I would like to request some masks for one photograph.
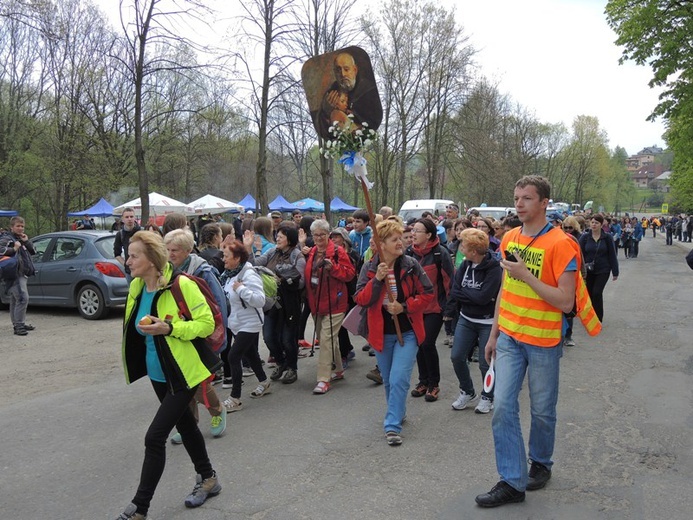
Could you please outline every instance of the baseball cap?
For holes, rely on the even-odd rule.
[[[270,218],[282,218],[282,215],[280,211],[274,210],[276,211],[272,211],[270,216],[272,217]]]

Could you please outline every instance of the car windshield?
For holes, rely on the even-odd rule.
[[[99,239],[95,241],[95,245],[97,249],[105,258],[110,259],[115,259],[114,250],[114,245],[115,235],[110,235]]]
[[[478,210],[481,216],[488,217],[492,217],[496,220],[500,220],[506,216],[507,212],[504,210],[486,210],[482,208]]]

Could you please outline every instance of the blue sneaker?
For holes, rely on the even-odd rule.
[[[221,415],[217,416],[212,416],[211,421],[211,433],[213,437],[220,437],[225,431],[227,423],[227,411],[223,405]]]
[[[222,488],[218,480],[216,472],[213,472],[212,476],[203,480],[200,474],[196,475],[196,484],[192,492],[185,500],[185,506],[189,508],[193,508],[201,506],[208,498],[218,495]]]

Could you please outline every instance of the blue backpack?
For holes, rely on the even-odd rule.
[[[18,258],[18,252],[11,256],[0,256],[0,279],[6,282],[11,282],[17,279],[19,269]],[[0,243],[6,245],[4,249],[5,251],[14,245],[15,239],[10,233],[3,233],[0,237]]]

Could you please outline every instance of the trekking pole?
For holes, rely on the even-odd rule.
[[[361,177],[361,184],[364,194],[367,210],[369,214],[370,221],[374,223],[375,222],[375,218],[370,198],[368,187],[364,179]],[[396,315],[391,315],[394,322],[396,333],[400,345],[404,346],[400,325]],[[380,239],[376,231],[374,229],[373,236],[374,244],[379,258],[382,262],[382,255]],[[387,279],[385,281],[385,287],[389,302],[394,303],[395,299]]]
[[[314,357],[315,344],[316,340],[317,330],[317,318],[319,315],[319,304],[322,288],[322,267],[318,278],[318,295],[316,303],[316,312],[314,317],[313,315],[314,321],[314,328],[313,339],[310,352],[309,357]],[[315,262],[315,253],[313,256],[313,262]]]

